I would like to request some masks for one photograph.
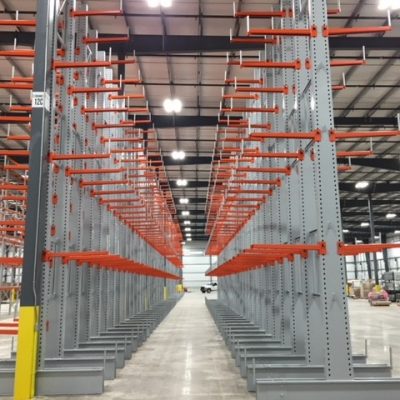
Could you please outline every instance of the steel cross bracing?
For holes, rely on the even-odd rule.
[[[295,35],[311,26],[327,26],[327,2],[310,2],[281,0],[280,10],[292,10],[292,16],[275,23],[275,29],[287,32],[276,46],[267,46],[259,61],[287,63],[297,59],[308,60],[308,67],[298,69],[256,69],[250,86],[270,88],[288,87],[296,89],[289,93],[262,93],[257,99],[249,99],[241,116],[243,123],[227,119],[227,115],[222,112],[207,203],[209,240],[208,253],[218,255],[218,266],[208,271],[209,275],[219,276],[219,300],[207,304],[236,359],[243,377],[247,377],[249,390],[257,391],[257,399],[279,400],[336,399],[341,396],[351,399],[373,399],[380,393],[388,399],[397,399],[400,381],[386,378],[390,376],[391,365],[365,364],[365,357],[352,354],[347,305],[345,294],[345,269],[343,255],[377,250],[370,247],[341,246],[342,235],[336,149],[330,133],[333,128],[333,114],[330,63],[327,38],[321,35],[314,37]],[[280,113],[252,113],[256,109],[277,107]],[[258,141],[255,133],[262,125],[266,138]],[[303,150],[304,155],[293,160],[290,155]],[[274,136],[273,132],[280,132],[281,138]],[[311,135],[317,129],[321,136]]]
[[[35,64],[34,77],[25,78],[33,83],[35,93],[31,107],[22,106],[32,118],[31,133],[22,139],[29,144],[29,150],[5,152],[4,166],[11,181],[1,184],[2,201],[12,201],[12,206],[3,213],[2,225],[10,232],[11,222],[17,229],[15,235],[6,237],[8,245],[18,245],[25,236],[25,250],[3,252],[0,264],[19,272],[23,263],[21,312],[18,323],[7,334],[19,333],[18,351],[10,360],[0,361],[0,395],[12,395],[19,400],[28,399],[35,395],[100,394],[103,390],[104,380],[115,378],[116,372],[146,338],[177,301],[176,282],[181,280],[181,233],[171,214],[175,211],[172,197],[154,131],[142,129],[135,116],[151,118],[140,95],[133,100],[120,93],[119,78],[115,79],[113,66],[117,55],[97,51],[97,32],[90,29],[86,16],[89,11],[86,2],[71,0],[62,3],[42,0],[39,4],[36,28]],[[29,156],[29,166],[15,163],[11,156]],[[29,202],[25,221],[26,197],[16,193],[28,193]],[[19,284],[20,280],[16,275],[14,282],[7,278],[7,282]],[[21,173],[29,175],[29,187],[23,177]]]

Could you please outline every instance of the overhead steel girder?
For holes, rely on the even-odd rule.
[[[351,160],[353,165],[354,165],[367,167],[386,170],[400,172],[400,160],[396,158],[355,158]],[[399,191],[399,187],[392,189],[389,188],[394,185],[387,185],[389,186],[386,191]],[[346,163],[348,162],[345,158],[341,158],[337,160],[340,163]],[[378,186],[380,185],[375,185]]]
[[[218,118],[215,116],[195,116],[181,115],[177,116],[157,115],[152,115],[152,120],[156,129],[173,128],[198,127],[216,126],[218,122]],[[335,127],[346,126],[397,126],[397,119],[393,117],[380,117],[368,118],[346,117],[345,118],[339,117],[335,119]]]
[[[130,40],[125,43],[105,43],[99,44],[99,50],[103,50],[108,52],[110,47],[115,52],[131,53],[135,51],[137,55],[144,55],[154,53],[162,54],[165,53],[180,53],[219,52],[239,50],[252,50],[263,49],[265,45],[259,44],[231,44],[229,36],[210,36],[188,35],[130,35]],[[329,39],[330,50],[359,50],[364,46],[369,50],[398,50],[398,45],[400,38],[396,37],[333,37]],[[33,46],[34,42],[34,32],[2,32],[0,36],[0,45],[12,45],[16,38],[19,45],[28,46]],[[104,37],[121,36],[104,33],[98,37]]]
[[[364,208],[368,207],[368,200],[346,200],[342,199],[341,202],[341,209],[350,208]],[[372,204],[376,206],[384,205],[391,206],[396,205],[400,205],[400,200],[372,200]]]
[[[367,188],[363,189],[356,189],[354,183],[340,182],[339,187],[340,191],[343,191],[359,193],[378,193],[399,192],[400,190],[400,184],[380,183],[371,183]],[[379,160],[385,160],[384,158]],[[373,161],[373,159],[370,160]]]

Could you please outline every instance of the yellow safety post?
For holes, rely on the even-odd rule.
[[[14,400],[24,400],[31,399],[35,394],[35,380],[37,360],[38,333],[39,307],[37,306],[22,306],[20,309],[19,322],[17,355],[14,388]]]

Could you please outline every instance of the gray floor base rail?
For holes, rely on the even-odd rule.
[[[97,395],[103,393],[105,380],[115,379],[117,369],[125,367],[125,361],[131,359],[132,354],[137,350],[172,309],[180,297],[175,297],[161,303],[146,311],[136,315],[104,331],[92,336],[87,340],[78,344],[76,348],[64,349],[62,356],[55,358],[48,358],[44,361],[44,365],[37,372],[37,395],[42,396],[75,395]],[[0,360],[0,396],[12,396],[14,384],[15,360],[16,355],[13,351],[10,359]]]
[[[342,397],[350,400],[373,399],[384,387],[384,398],[390,400],[399,400],[400,380],[390,379],[392,371],[392,363],[386,364],[367,364],[367,354],[353,354],[354,379],[347,381],[330,381],[326,379],[326,372],[323,365],[308,365],[304,354],[295,354],[290,346],[285,345],[259,327],[234,312],[218,301],[206,299],[206,304],[216,324],[240,371],[241,377],[246,379],[248,391],[257,393],[257,400],[322,400],[336,400]]]

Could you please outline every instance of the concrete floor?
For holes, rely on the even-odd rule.
[[[253,395],[247,393],[244,380],[240,378],[238,371],[220,336],[204,304],[204,295],[195,291],[185,295],[169,315],[123,369],[118,371],[118,378],[113,381],[107,381],[104,394],[98,397],[102,399],[157,400],[184,400],[195,399],[220,400],[224,399],[237,400],[255,399]],[[369,341],[369,362],[387,362],[389,358],[388,345],[392,346],[395,366],[394,375],[400,377],[400,343],[398,339],[400,330],[400,307],[393,304],[389,307],[371,308],[366,300],[349,300],[349,304],[352,332],[353,352],[364,352],[364,337]],[[57,397],[57,400],[78,399],[94,399],[90,396],[77,396],[73,397]]]

